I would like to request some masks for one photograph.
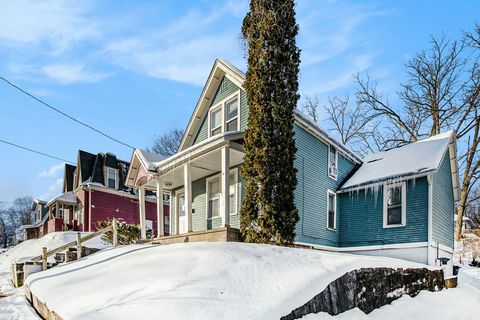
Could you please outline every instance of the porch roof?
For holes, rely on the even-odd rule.
[[[172,189],[182,185],[184,180],[183,165],[190,162],[192,173],[192,181],[214,174],[220,171],[221,147],[228,146],[230,150],[229,158],[231,167],[237,166],[243,162],[243,150],[242,141],[244,136],[243,132],[236,131],[234,132],[228,132],[214,136],[190,147],[170,157],[155,163],[153,168],[151,168],[145,186],[148,189],[155,190],[157,178],[163,180],[163,189]],[[129,184],[140,179],[131,177],[129,171]]]
[[[48,202],[46,206],[49,207],[54,203],[58,202],[57,203],[69,205],[74,205],[78,204],[76,195],[72,192],[66,192],[54,198]]]

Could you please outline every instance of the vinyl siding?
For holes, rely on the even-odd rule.
[[[213,107],[215,107],[223,100],[233,94],[237,92],[240,88],[231,81],[228,78],[224,77],[221,82],[219,86],[209,107],[209,111]],[[240,130],[245,130],[247,123],[248,113],[248,109],[246,101],[246,94],[242,89],[240,92]],[[206,112],[199,130],[195,139],[194,144],[198,143],[208,138],[208,116],[209,112]]]
[[[376,189],[368,189],[347,193],[341,193],[337,199],[338,208],[341,212],[339,223],[339,245],[342,247],[376,245],[417,242],[426,242],[428,238],[428,184],[426,176],[413,180],[407,181],[406,192],[406,225],[403,227],[383,228],[383,187]]]
[[[453,248],[454,244],[454,217],[455,211],[452,178],[451,169],[448,150],[438,170],[438,171],[433,174],[432,181],[432,240],[448,247]]]
[[[295,124],[294,127],[295,136],[294,134],[297,150],[295,164],[297,171],[297,186],[295,192],[295,204],[299,212],[300,219],[296,227],[296,241],[331,246],[338,246],[338,224],[340,213],[338,209],[338,197],[337,200],[337,231],[327,230],[327,189],[335,191],[341,182],[348,174],[353,169],[355,165],[339,153],[338,162],[339,171],[337,181],[328,176],[328,145]]]

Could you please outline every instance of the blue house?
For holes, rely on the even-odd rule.
[[[452,260],[454,228],[454,204],[458,197],[458,176],[455,132],[448,132],[395,149],[371,155],[362,159],[299,112],[295,111],[295,139],[297,150],[295,163],[298,181],[295,193],[295,203],[301,217],[296,228],[296,243],[325,250],[395,257],[437,266],[442,257]],[[248,109],[244,87],[245,74],[226,61],[216,60],[190,119],[178,152],[171,157],[163,158],[138,149],[133,152],[126,185],[139,189],[142,230],[145,234],[145,190],[155,191],[157,195],[170,194],[170,236],[164,236],[163,226],[158,226],[158,241],[164,243],[195,241],[234,241],[239,239],[240,209],[245,192],[238,168],[243,164],[243,133],[247,126]],[[157,196],[158,216],[162,215],[164,197]]]

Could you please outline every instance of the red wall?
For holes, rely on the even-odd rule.
[[[133,224],[140,224],[139,213],[139,204],[138,200],[127,196],[123,196],[97,190],[91,190],[91,197],[92,204],[91,213],[91,231],[96,231],[97,222],[114,217],[123,219],[126,223]],[[146,209],[146,219],[153,221],[154,236],[157,234],[157,221],[156,202],[152,202],[146,201],[145,205]],[[88,192],[84,192],[84,199],[79,198],[84,204],[84,210],[85,224],[88,225],[89,213]],[[169,215],[169,206],[164,204],[164,217]],[[164,224],[166,232],[168,233],[168,229]],[[86,227],[84,231],[88,231]]]

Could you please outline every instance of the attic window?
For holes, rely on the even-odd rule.
[[[111,189],[118,189],[118,188],[117,170],[113,168],[107,168],[107,175],[106,173],[107,179],[107,187]]]
[[[223,130],[222,109],[220,106],[219,108],[212,110],[210,116],[210,124],[211,136],[213,136],[222,132]]]
[[[224,132],[239,131],[239,94],[235,92],[235,94],[227,98],[211,109],[209,116],[209,137],[211,137]]]

